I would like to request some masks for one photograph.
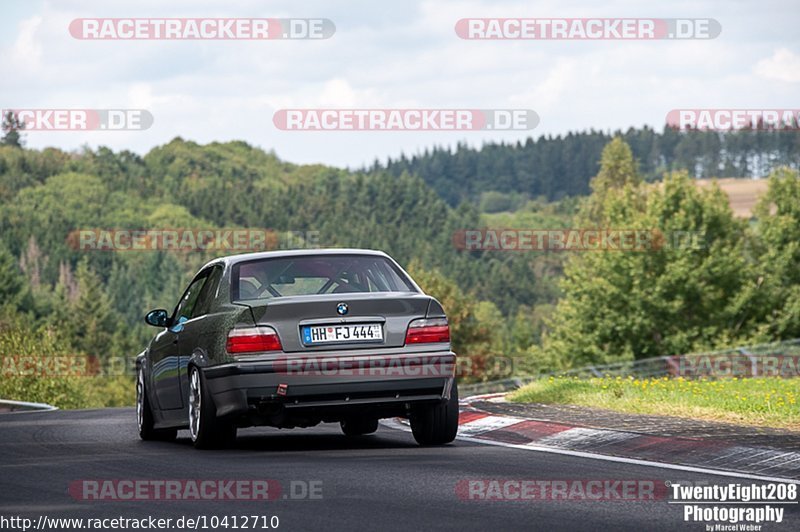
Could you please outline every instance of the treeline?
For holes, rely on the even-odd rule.
[[[542,196],[550,200],[589,194],[589,180],[598,173],[601,150],[613,137],[621,137],[631,148],[638,165],[638,170],[645,181],[659,180],[665,173],[683,170],[693,177],[764,177],[777,167],[800,168],[800,132],[772,130],[744,130],[729,132],[699,131],[680,131],[667,127],[660,133],[648,127],[608,133],[593,130],[559,136],[542,136],[513,144],[488,144],[478,149],[459,144],[455,149],[438,148],[410,157],[403,156],[373,165],[372,171],[387,171],[396,176],[405,172],[419,176],[452,206],[464,201],[475,202],[488,192],[519,194],[533,198]]]

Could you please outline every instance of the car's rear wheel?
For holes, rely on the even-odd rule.
[[[441,445],[449,443],[455,439],[458,428],[459,406],[457,384],[453,382],[449,400],[438,405],[417,411],[411,415],[410,422],[414,438],[421,445]]]
[[[379,423],[377,419],[365,418],[357,418],[353,419],[348,419],[340,422],[341,429],[344,434],[348,436],[357,436],[371,434],[377,431]]]
[[[236,425],[217,419],[214,405],[206,385],[205,378],[199,368],[193,366],[190,371],[189,382],[189,425],[190,435],[195,448],[202,449],[211,449],[220,448],[232,444],[236,437]]]
[[[141,439],[147,441],[151,440],[170,441],[175,439],[177,435],[177,429],[155,429],[153,414],[146,394],[144,372],[140,367],[137,372],[136,393],[136,407],[138,430]]]

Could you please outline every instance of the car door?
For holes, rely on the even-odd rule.
[[[158,404],[161,410],[183,409],[185,403],[180,380],[181,372],[185,370],[185,362],[180,358],[179,340],[184,328],[184,323],[190,319],[192,311],[208,276],[208,268],[196,276],[187,288],[177,305],[171,319],[171,326],[160,333],[152,343],[156,345],[151,347],[152,369],[152,378]],[[184,367],[180,367],[183,361]]]
[[[223,267],[218,264],[207,269],[207,280],[202,287],[193,306],[189,311],[186,319],[182,324],[182,329],[179,334],[178,343],[178,354],[180,361],[180,389],[185,397],[188,393],[188,375],[187,366],[195,350],[205,350],[206,343],[204,339],[214,335],[216,330],[215,321],[209,313],[213,306],[223,272]]]

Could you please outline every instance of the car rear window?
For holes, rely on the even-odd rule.
[[[417,290],[404,274],[392,262],[381,256],[349,255],[316,255],[261,259],[234,264],[232,271],[232,300],[248,300],[303,295],[343,293],[385,292],[416,292]]]

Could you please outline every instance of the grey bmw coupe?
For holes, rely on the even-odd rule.
[[[283,428],[308,427],[324,422],[339,422],[345,435],[354,436],[376,432],[380,418],[407,417],[415,440],[422,445],[442,445],[454,440],[458,426],[458,394],[455,379],[455,354],[451,351],[449,327],[444,310],[437,300],[425,294],[396,262],[383,252],[353,249],[332,249],[263,252],[224,257],[208,262],[190,282],[172,313],[160,308],[149,312],[144,321],[160,330],[136,359],[138,432],[143,440],[174,440],[179,429],[188,429],[196,448],[216,448],[233,442],[238,428],[261,425]]]

